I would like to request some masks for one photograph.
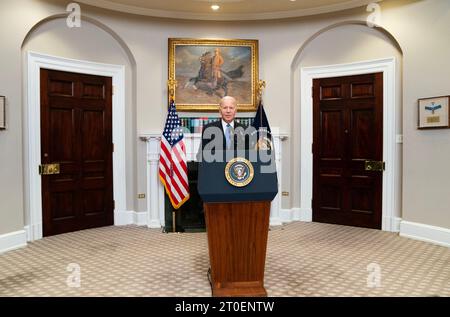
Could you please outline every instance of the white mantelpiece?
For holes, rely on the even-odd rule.
[[[164,187],[159,179],[158,172],[159,157],[161,134],[151,133],[144,133],[140,135],[140,139],[146,142],[147,164],[147,169],[146,173],[147,181],[147,225],[151,228],[159,228],[165,225],[165,214]],[[278,178],[278,193],[271,204],[270,225],[281,225],[281,193],[282,159],[281,142],[287,138],[287,135],[274,133],[273,138],[275,153]],[[193,134],[184,134],[184,140],[186,149],[187,161],[195,161],[200,144],[201,134],[195,133]],[[274,127],[272,130],[277,131]]]

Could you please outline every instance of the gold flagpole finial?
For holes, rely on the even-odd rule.
[[[266,87],[266,81],[262,80],[259,80],[258,85],[258,100],[260,101],[262,100],[262,96],[263,92]]]
[[[177,81],[175,79],[171,78],[170,78],[167,83],[168,86],[169,98],[170,101],[174,101],[175,99],[175,90],[177,86]]]

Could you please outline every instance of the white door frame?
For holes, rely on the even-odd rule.
[[[307,67],[301,68],[301,108],[300,112],[301,132],[300,189],[300,196],[301,210],[306,213],[305,220],[312,221],[312,212],[313,156],[311,149],[313,141],[313,100],[312,95],[313,79],[318,78],[323,78],[336,77],[383,72],[383,159],[386,163],[386,169],[383,174],[382,205],[382,230],[387,231],[398,231],[398,220],[396,221],[395,215],[396,195],[398,192],[395,187],[396,181],[395,167],[398,166],[398,156],[396,153],[396,129],[395,125],[396,105],[396,59],[394,57],[383,59],[359,62],[347,64]]]
[[[114,152],[113,157],[113,192],[115,203],[114,217],[115,221],[118,213],[126,210],[126,187],[125,131],[125,66],[105,64],[59,57],[33,52],[27,52],[27,68],[26,81],[27,89],[24,118],[25,170],[25,208],[27,216],[27,240],[31,241],[43,238],[41,178],[38,172],[38,167],[41,163],[41,155],[40,98],[40,68],[102,76],[111,77],[114,90],[112,101],[113,133]]]

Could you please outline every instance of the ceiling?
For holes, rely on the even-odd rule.
[[[161,17],[183,19],[206,20],[261,20],[287,18],[306,16],[310,15],[333,12],[363,6],[373,2],[378,2],[383,0],[298,0],[294,1],[290,0],[78,0],[78,2],[94,6],[127,13],[157,17]],[[213,11],[210,6],[214,4],[220,5],[219,11]]]

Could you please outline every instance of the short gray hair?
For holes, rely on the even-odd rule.
[[[232,101],[237,108],[237,101],[234,97],[230,96],[224,96],[220,101],[219,106],[222,107],[223,102],[226,100],[232,100]]]

